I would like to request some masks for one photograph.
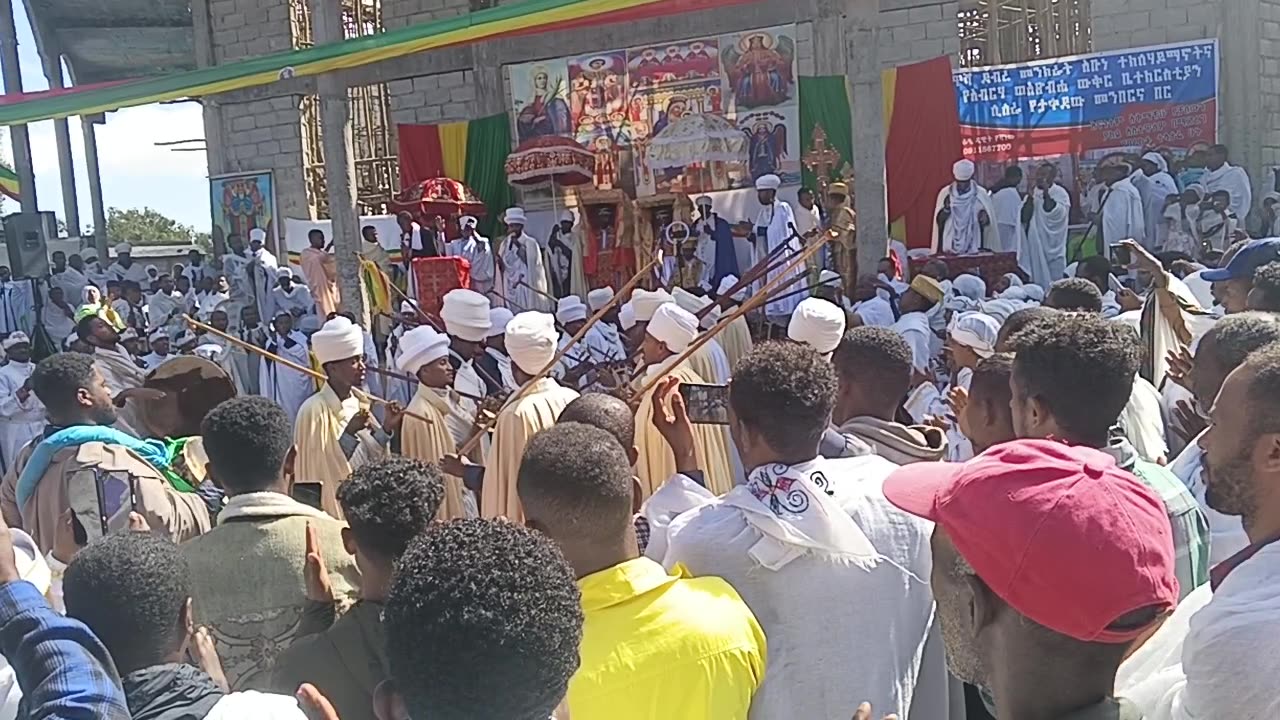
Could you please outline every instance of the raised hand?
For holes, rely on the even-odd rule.
[[[1168,365],[1167,375],[1169,379],[1191,391],[1190,375],[1194,364],[1193,358],[1186,346],[1180,346],[1169,351],[1166,356],[1166,361]]]
[[[218,687],[225,693],[230,691],[229,683],[226,677],[216,650],[215,642],[206,627],[201,626],[194,629],[189,639],[189,654],[197,666],[206,672]]]
[[[304,579],[305,595],[308,600],[321,603],[333,603],[335,599],[326,565],[321,550],[316,529],[309,522],[306,527],[306,538],[304,572]]]

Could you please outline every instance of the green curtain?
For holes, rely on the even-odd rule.
[[[842,158],[832,170],[832,180],[847,162],[852,167],[852,120],[845,76],[813,76],[799,78],[799,97],[802,158],[812,149],[812,140],[815,127],[820,125],[827,133],[827,146],[838,152]],[[804,186],[817,189],[817,177],[805,167],[801,172]]]
[[[512,149],[509,117],[506,112],[471,121],[467,131],[467,149],[463,182],[485,202],[487,214],[479,220],[479,229],[482,235],[494,238],[494,230],[504,211],[514,203],[514,194],[507,181],[504,166],[506,158]]]

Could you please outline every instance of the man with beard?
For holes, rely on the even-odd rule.
[[[207,506],[197,493],[179,491],[168,477],[169,461],[163,450],[109,426],[116,422],[116,404],[92,357],[76,353],[61,353],[40,361],[30,380],[35,395],[45,406],[48,418],[42,441],[24,446],[0,489],[0,507],[9,526],[26,530],[42,548],[51,548],[70,520],[67,516],[71,508],[95,510],[75,513],[90,540],[125,527],[130,510],[141,515],[155,532],[178,542],[196,536],[211,527]],[[107,507],[99,507],[100,499],[107,501]]]
[[[966,463],[918,463],[895,470],[884,483],[884,495],[897,507],[934,522],[931,582],[952,673],[960,679],[993,690],[998,717],[1056,720],[1140,720],[1144,715],[1131,703],[1113,696],[1116,672],[1133,641],[1149,633],[1178,600],[1171,530],[1159,496],[1123,471],[1103,452],[1049,440],[1017,440],[996,447]],[[1230,703],[1208,706],[1237,718],[1265,716],[1235,713]],[[1259,676],[1256,692],[1275,694]]]

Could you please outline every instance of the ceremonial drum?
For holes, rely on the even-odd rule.
[[[198,436],[205,416],[220,403],[236,396],[237,392],[232,380],[223,369],[211,361],[195,356],[178,356],[164,362],[146,375],[143,387],[163,391],[163,397],[143,401],[141,416],[147,436],[159,439]]]

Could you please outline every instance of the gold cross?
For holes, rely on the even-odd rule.
[[[827,144],[827,134],[824,128],[819,124],[814,127],[811,137],[811,150],[803,156],[801,160],[807,170],[815,174],[819,186],[818,190],[821,196],[825,195],[825,190],[831,179],[831,173],[842,160],[840,153]]]

